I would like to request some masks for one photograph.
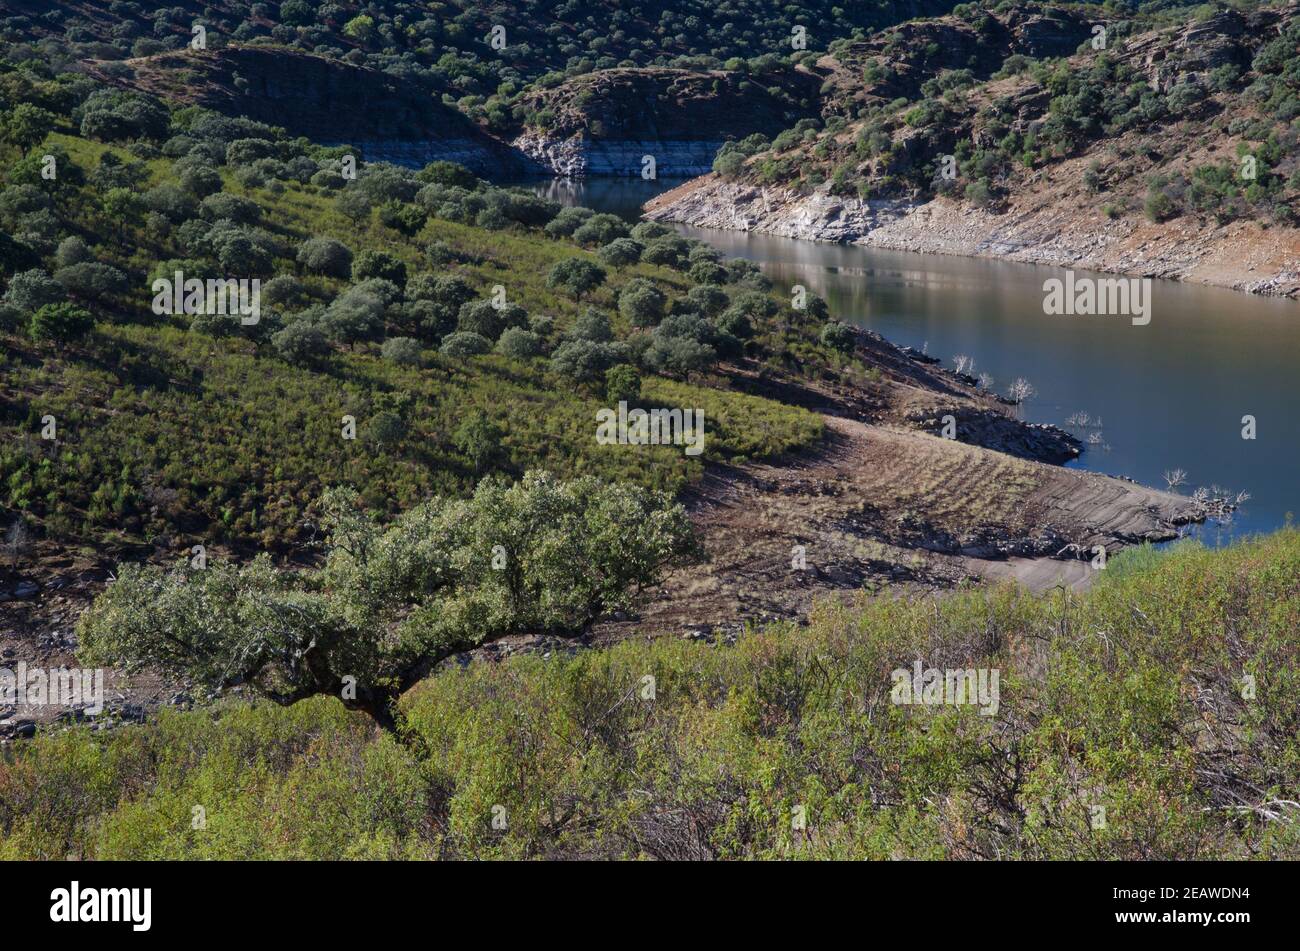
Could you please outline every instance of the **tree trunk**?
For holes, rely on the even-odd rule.
[[[354,700],[344,700],[344,706],[348,709],[363,712],[370,716],[373,722],[385,732],[395,736],[398,732],[396,710],[398,694],[385,692],[358,697]]]

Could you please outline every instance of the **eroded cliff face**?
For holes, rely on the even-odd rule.
[[[651,158],[659,178],[706,174],[723,142],[756,133],[771,136],[816,112],[818,78],[807,70],[789,69],[751,78],[737,73],[656,68],[601,70],[528,95],[522,104],[531,119],[510,144],[550,174],[566,177],[607,176],[641,176]]]
[[[536,171],[524,156],[486,134],[455,109],[445,106],[426,90],[388,74],[331,59],[290,50],[248,46],[233,46],[217,50],[171,52],[125,61],[126,70],[104,63],[86,63],[87,72],[118,86],[143,90],[172,100],[200,105],[233,116],[245,116],[325,144],[344,143],[358,147],[366,158],[421,166],[435,160],[455,161],[481,174],[506,175]]]

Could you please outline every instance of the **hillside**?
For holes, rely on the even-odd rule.
[[[187,928],[211,860],[641,860],[1220,861],[1300,859],[1300,539],[1290,510],[1299,463],[1282,392],[1298,344],[1292,304],[1164,285],[1157,327],[1042,320],[1037,272],[676,228],[664,222],[1166,276],[1300,297],[1300,2],[815,0],[592,0],[185,0],[157,9],[133,0],[0,0],[0,859],[29,861],[8,895],[22,915],[145,931]],[[1067,891],[1032,866],[976,914],[1015,894],[1069,922],[1121,917],[1113,879]],[[285,908],[349,886],[323,865],[298,868],[245,904],[303,935]],[[169,861],[129,869],[153,886],[100,888],[68,861]],[[368,865],[377,913],[415,907]],[[1258,910],[1235,869],[1226,883],[1234,924]],[[374,915],[322,916],[336,942],[351,917],[372,941]],[[926,915],[935,890],[893,887]],[[1109,299],[1151,314],[1115,279]],[[635,210],[675,175],[696,177]]]
[[[296,0],[275,4],[228,0],[185,0],[155,9],[132,0],[69,0],[52,4],[34,0],[0,0],[0,39],[17,44],[40,44],[39,60],[60,71],[86,60],[126,60],[183,48],[191,42],[193,25],[204,25],[209,50],[232,44],[266,44],[348,61],[418,85],[491,128],[505,133],[522,117],[514,102],[528,84],[551,85],[598,69],[651,67],[743,70],[752,59],[762,67],[792,53],[792,29],[803,27],[806,51],[824,50],[834,40],[918,16],[947,12],[954,0],[874,0],[846,5],[820,0],[794,6],[772,0],[725,0],[721,3],[670,0],[642,8],[611,0],[579,4],[563,0],[525,0],[509,3],[454,0],[433,5],[409,0],[369,3],[343,2],[319,4]]]
[[[726,71],[651,69],[608,69],[586,74],[553,87],[533,89],[519,98],[518,111],[526,117],[524,127],[511,144],[551,174],[580,178],[590,175],[642,175],[644,155],[655,159],[655,175],[668,177],[706,173],[722,144],[756,134],[771,136],[802,118],[817,114],[818,84],[813,73],[798,69],[776,69],[758,76]]]
[[[1295,815],[1300,769],[1296,631],[1300,626],[1300,535],[1294,530],[1215,552],[1187,543],[1162,556],[1149,550],[1120,555],[1091,592],[1032,597],[1010,588],[967,592],[939,601],[885,596],[820,611],[809,626],[776,625],[731,639],[627,641],[611,649],[527,656],[443,671],[423,683],[402,703],[407,740],[374,732],[328,697],[286,708],[232,704],[194,712],[168,711],[147,724],[109,734],[74,731],[38,738],[0,765],[0,856],[9,859],[481,859],[496,858],[1072,860],[1295,859],[1300,853]],[[910,677],[915,665],[983,671],[982,705],[891,703],[895,669]],[[194,803],[205,804],[206,826],[197,832],[190,820]],[[1244,673],[1258,677],[1258,692],[1242,697]]]
[[[844,44],[834,55],[830,82],[857,106],[824,125],[787,130],[762,149],[721,153],[713,174],[654,200],[650,218],[916,251],[995,256],[1024,261],[1220,284],[1254,292],[1294,296],[1300,289],[1300,235],[1297,231],[1300,166],[1293,120],[1298,100],[1293,51],[1300,29],[1293,4],[1241,12],[1225,10],[1145,31],[1126,21],[1109,21],[1105,50],[1084,41],[1079,52],[1061,59],[1030,59],[1028,53],[1010,52],[992,75],[987,70],[1009,47],[1015,12],[989,15],[999,26],[983,29],[959,17],[899,27],[866,44]],[[908,56],[899,65],[882,51],[919,29],[940,49],[958,48],[974,34],[987,36],[989,53],[972,68],[950,68],[951,57],[919,65]],[[862,70],[869,80],[855,88],[845,78]]]
[[[1059,429],[1021,424],[1012,405],[966,378],[836,321],[815,295],[798,311],[750,262],[726,260],[702,242],[484,182],[461,166],[437,160],[418,170],[365,160],[347,177],[348,147],[321,145],[268,124],[69,75],[53,79],[16,67],[0,75],[0,96],[23,103],[9,123],[0,217],[6,229],[0,328],[6,346],[0,410],[3,521],[14,540],[0,592],[8,606],[0,642],[17,657],[67,663],[80,644],[73,624],[124,565],[168,565],[200,548],[217,563],[249,566],[269,557],[281,585],[312,584],[321,562],[321,504],[331,488],[348,484],[379,518],[396,519],[431,499],[469,499],[493,477],[520,481],[536,471],[667,493],[713,560],[697,567],[673,563],[637,579],[637,610],[603,608],[553,625],[565,637],[604,639],[807,614],[813,598],[881,578],[935,590],[998,572],[1010,557],[1041,584],[1082,581],[1087,550],[1175,537],[1179,527],[1212,514],[1203,503],[1099,476],[1066,475],[1054,465],[1079,454],[1078,442]],[[599,409],[639,401],[650,407],[699,409],[708,423],[699,455],[670,444],[610,448],[594,438]],[[263,281],[257,320],[172,309],[153,285],[176,274]],[[133,707],[181,695],[146,666],[119,684]],[[518,619],[455,644],[471,650],[509,635],[536,645],[555,632]],[[837,540],[813,556],[814,572],[775,571],[811,531]],[[890,460],[886,478],[863,483],[864,458]],[[945,414],[960,421],[957,441],[936,435]],[[55,158],[56,177],[41,176],[45,154]]]
[[[817,114],[818,78],[808,70],[772,65],[762,72],[657,68],[596,70],[553,85],[532,85],[515,99],[514,119],[489,133],[485,125],[471,121],[450,99],[440,100],[413,78],[279,46],[232,44],[215,50],[185,50],[123,60],[92,60],[79,63],[79,69],[107,84],[270,124],[321,143],[348,142],[372,160],[391,161],[417,168],[436,160],[453,161],[489,178],[513,180],[530,175],[593,176],[641,176],[644,155],[656,159],[655,175],[678,177],[705,173],[722,144],[756,133],[772,136],[799,119]]]
[[[268,46],[233,45],[215,50],[170,52],[120,61],[91,61],[82,65],[88,74],[108,84],[284,128],[291,136],[303,136],[323,144],[347,143],[372,160],[399,161],[419,168],[433,161],[453,161],[483,175],[519,176],[534,169],[526,160],[487,134],[455,108],[430,96],[427,90],[409,79],[331,58]]]

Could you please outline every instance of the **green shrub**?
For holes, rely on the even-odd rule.
[[[1159,223],[1167,220],[1177,214],[1177,204],[1169,194],[1159,187],[1153,187],[1148,193],[1144,202],[1144,213],[1148,220],[1155,223]]]
[[[605,396],[609,405],[614,406],[621,402],[625,402],[630,405],[635,405],[640,398],[642,382],[640,375],[635,367],[627,364],[620,364],[608,369],[605,374],[605,381],[606,385]]]
[[[354,281],[360,281],[372,278],[381,278],[401,287],[405,286],[407,279],[406,265],[402,260],[391,254],[381,251],[365,250],[358,253],[353,262],[351,276]]]
[[[5,302],[23,312],[32,313],[45,305],[57,303],[63,300],[65,296],[64,289],[45,272],[39,269],[32,269],[15,274],[11,280],[4,296]]]
[[[640,259],[643,246],[633,239],[626,237],[619,237],[606,244],[597,251],[598,256],[605,265],[616,268],[622,268],[637,263]]]
[[[578,258],[568,258],[555,264],[548,275],[547,284],[551,287],[564,289],[578,299],[582,298],[605,282],[607,276],[605,271],[597,265],[587,260]]]
[[[481,355],[489,352],[492,348],[492,342],[483,335],[469,331],[458,331],[448,335],[443,341],[439,349],[443,355],[463,358]]]
[[[344,244],[336,239],[324,237],[316,237],[304,241],[297,252],[297,262],[308,271],[348,279],[351,275],[353,257],[351,250]]]
[[[856,341],[856,335],[851,327],[841,322],[833,321],[825,325],[820,334],[820,341],[825,345],[841,352],[848,353],[853,351]]]
[[[54,341],[60,343],[68,343],[82,338],[88,334],[95,324],[91,314],[76,304],[64,303],[42,305],[32,316],[29,326],[29,332],[33,339]]]
[[[1060,590],[1037,597],[1010,586],[933,596],[861,593],[853,603],[826,602],[805,625],[776,624],[743,632],[733,644],[633,637],[613,647],[451,666],[423,680],[400,701],[406,743],[378,730],[332,696],[313,697],[287,707],[231,702],[192,712],[162,710],[148,722],[103,733],[82,729],[44,732],[0,761],[0,856],[6,859],[289,858],[736,858],[1132,860],[1293,859],[1300,855],[1300,836],[1284,802],[1300,800],[1300,643],[1300,533],[1293,530],[1216,550],[1190,543],[1120,552],[1086,594]],[[345,554],[330,554],[331,591],[406,588],[422,598],[442,558],[448,511],[380,533],[367,569]],[[115,603],[96,605],[98,627],[134,633],[151,614],[168,615],[201,589],[218,597],[195,615],[219,630],[247,604],[252,578],[224,597],[233,569],[215,564],[216,577],[192,571],[177,588],[159,573],[152,588],[132,568]],[[927,668],[999,671],[997,711],[986,716],[977,704],[910,705],[893,702],[894,670],[910,676],[917,661]],[[547,557],[546,591],[592,584],[584,554],[565,547]],[[508,540],[539,525],[527,506],[492,495],[491,536]],[[509,585],[487,547],[465,550],[465,584]],[[207,806],[208,829],[196,836],[189,821],[194,802]],[[616,509],[599,509],[602,525],[637,524]],[[808,834],[791,826],[795,806],[802,806]],[[364,517],[332,531],[368,532]],[[1105,827],[1093,827],[1094,805],[1106,808]]]
[[[310,365],[329,352],[329,342],[325,332],[309,320],[297,320],[272,335],[272,344],[278,354],[288,362],[299,365]]]
[[[419,341],[409,337],[393,337],[384,341],[381,349],[381,353],[384,359],[402,366],[419,366],[422,360],[422,353]]]
[[[535,332],[519,327],[511,327],[504,331],[497,342],[495,348],[497,352],[514,359],[528,359],[542,355],[542,344],[541,339]]]
[[[639,327],[652,326],[656,324],[663,318],[667,302],[667,296],[651,282],[643,278],[634,278],[625,284],[618,297],[618,306],[620,314],[632,324]]]
[[[513,485],[485,479],[470,500],[434,499],[412,509],[387,527],[380,525],[353,490],[331,490],[321,500],[330,548],[321,571],[298,574],[273,567],[265,554],[244,565],[210,564],[202,570],[126,565],[77,626],[87,659],[137,668],[145,664],[222,689],[240,684],[286,705],[319,694],[338,696],[386,726],[393,726],[393,704],[400,693],[427,673],[431,663],[479,644],[524,631],[576,635],[603,612],[630,606],[637,590],[695,551],[686,512],[665,495],[585,478],[567,483],[537,471]],[[383,409],[371,421],[371,437],[382,445],[401,439],[406,427],[397,413]],[[393,624],[395,636],[379,639],[373,633]],[[500,440],[490,435],[482,441],[495,448]]]

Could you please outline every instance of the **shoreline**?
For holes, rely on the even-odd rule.
[[[822,192],[800,195],[784,190],[723,181],[713,173],[679,184],[642,205],[646,220],[840,245],[917,253],[979,258],[1089,271],[1119,276],[1163,279],[1223,288],[1262,297],[1300,298],[1300,232],[1239,222],[1202,230],[1176,220],[1159,225],[1131,218],[1112,221],[1091,216],[1066,215],[1055,207],[1035,206],[998,213],[963,206],[943,198],[918,203],[903,199],[865,200],[833,197]]]

